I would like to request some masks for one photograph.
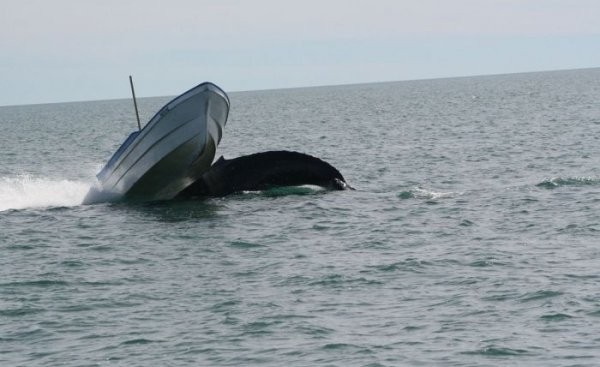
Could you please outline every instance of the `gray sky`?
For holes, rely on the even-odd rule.
[[[600,67],[600,0],[304,0],[300,1],[268,0],[18,0],[0,0],[0,105],[39,103],[129,97],[128,75],[133,74],[138,96],[173,95],[178,94],[205,80],[213,81],[227,91],[354,83],[590,67]]]

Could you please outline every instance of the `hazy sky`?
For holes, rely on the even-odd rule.
[[[590,67],[600,67],[600,0],[303,0],[299,1],[269,0],[0,0],[0,105],[39,103],[128,97],[129,93],[128,75],[133,74],[138,96],[177,95],[204,80],[213,81],[227,91],[368,82]]]

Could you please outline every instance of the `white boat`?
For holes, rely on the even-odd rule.
[[[157,112],[155,116],[139,131],[133,132],[113,155],[105,166],[97,175],[100,186],[98,190],[104,198],[144,200],[167,200],[174,197],[197,179],[210,168],[228,116],[230,103],[227,94],[213,83],[205,82],[176,97]],[[84,202],[95,201],[89,196],[97,194],[90,193]]]

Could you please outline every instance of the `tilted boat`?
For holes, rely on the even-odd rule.
[[[217,86],[209,82],[204,82],[175,98],[159,110],[156,114],[142,129],[131,134],[113,155],[105,166],[97,175],[99,186],[95,194],[91,191],[84,202],[94,201],[89,197],[97,194],[114,199],[166,200],[174,197],[197,179],[210,168],[228,116],[230,103],[227,94]]]

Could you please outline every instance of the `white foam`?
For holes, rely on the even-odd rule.
[[[15,209],[54,207],[76,206],[81,204],[91,185],[81,181],[52,179],[33,177],[29,175],[21,175],[14,177],[0,177],[0,211]]]
[[[429,190],[424,189],[420,187],[415,187],[417,188],[414,188],[413,192],[416,198],[429,199],[440,199],[452,197],[460,193],[452,192],[437,192]]]

